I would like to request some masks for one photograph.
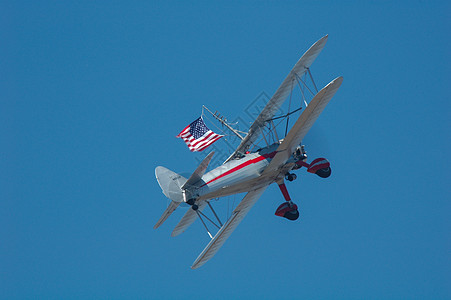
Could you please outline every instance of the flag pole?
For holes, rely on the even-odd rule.
[[[242,140],[244,139],[244,137],[240,135],[237,131],[228,124],[226,122],[223,117],[220,117],[219,113],[215,112],[216,113],[212,113],[207,107],[203,105],[203,109],[205,109],[217,120],[225,126],[231,131],[238,137]]]

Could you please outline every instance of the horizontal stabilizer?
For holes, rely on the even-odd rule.
[[[208,154],[197,168],[185,183],[181,188],[182,189],[186,189],[190,187],[195,186],[200,182],[201,178],[204,174],[214,154],[214,150],[212,152]]]
[[[155,225],[153,228],[156,229],[167,220],[167,219],[176,209],[180,204],[180,202],[177,202],[171,201],[170,205],[167,208],[164,212],[159,220]]]
[[[193,209],[189,208],[188,210],[174,229],[171,235],[173,237],[174,237],[182,233],[196,220],[197,216],[196,212]],[[207,203],[206,201],[202,201],[200,202],[196,202],[196,205],[198,205],[198,210],[201,211],[206,207]]]

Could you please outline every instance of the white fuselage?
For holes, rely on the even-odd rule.
[[[202,178],[203,183],[197,191],[198,195],[197,199],[204,200],[245,192],[268,184],[277,178],[261,178],[262,173],[269,164],[274,155],[279,144],[273,144],[254,153],[245,154],[242,158],[238,159],[232,160],[224,164],[205,174]]]

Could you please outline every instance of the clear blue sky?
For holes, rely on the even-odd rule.
[[[46,1],[27,2],[3,1],[0,5],[0,144],[0,299],[152,298],[157,299],[300,299],[451,299],[451,276],[450,131],[450,3],[443,1],[352,2],[327,1],[320,5],[305,1],[236,3],[143,1],[105,3]],[[294,223],[274,216],[274,211],[284,199],[275,185],[269,188],[216,256],[203,267],[193,271],[189,267],[209,240],[199,221],[176,239],[169,236],[186,207],[177,212],[158,230],[151,229],[168,204],[154,177],[155,166],[162,165],[179,172],[190,172],[198,165],[195,157],[175,134],[200,115],[202,103],[234,119],[263,91],[272,95],[304,50],[327,33],[330,40],[311,68],[320,87],[339,75],[345,76],[343,85],[306,138],[310,158],[325,156],[332,162],[333,174],[327,181],[298,171],[298,180],[287,185],[291,195],[301,208],[301,218]]]

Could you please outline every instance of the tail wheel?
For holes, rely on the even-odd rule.
[[[285,177],[289,182],[290,180],[290,182],[295,180],[296,178],[297,180],[297,176],[296,174],[288,173]]]
[[[331,174],[331,168],[329,167],[327,168],[325,168],[317,170],[315,174],[322,178],[328,178]]]

